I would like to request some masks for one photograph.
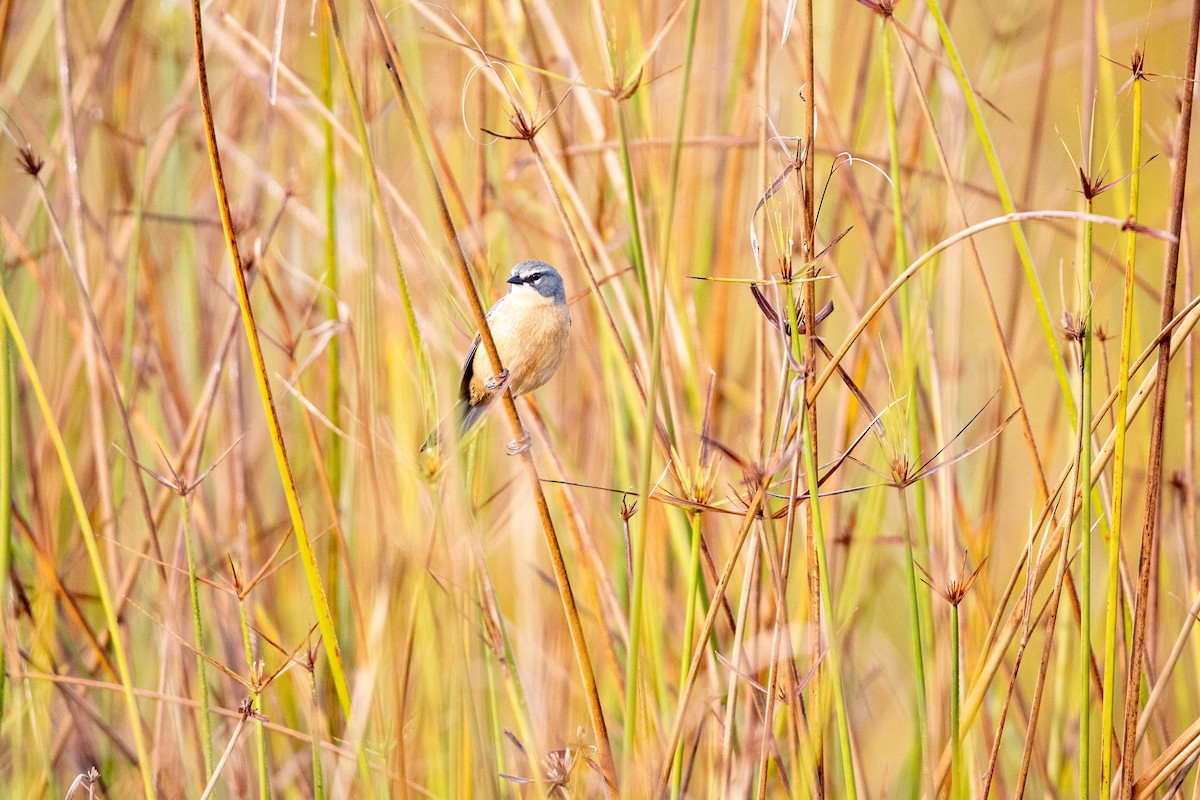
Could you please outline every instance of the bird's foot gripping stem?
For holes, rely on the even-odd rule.
[[[526,452],[531,448],[531,438],[529,432],[525,431],[520,439],[514,440],[510,442],[506,445],[506,451],[511,456],[516,456]]]
[[[488,378],[485,382],[485,386],[489,391],[494,392],[500,390],[507,382],[510,376],[510,371],[506,368],[502,368],[501,372]]]

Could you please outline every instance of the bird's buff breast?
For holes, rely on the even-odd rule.
[[[499,310],[489,322],[501,360],[509,372],[509,383],[514,397],[533,391],[547,382],[563,360],[568,346],[570,330],[570,317],[566,307],[549,302],[517,303]],[[475,355],[470,386],[470,404],[475,405],[490,400],[492,393],[484,385],[493,372],[485,349],[481,345]]]

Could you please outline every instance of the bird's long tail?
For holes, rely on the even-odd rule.
[[[490,403],[471,406],[464,400],[459,400],[452,411],[438,423],[428,435],[420,449],[422,452],[434,449],[441,443],[441,432],[447,420],[453,417],[457,422],[457,435],[459,440],[463,439],[477,427],[489,407]]]

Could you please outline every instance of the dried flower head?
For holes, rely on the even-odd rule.
[[[622,498],[621,508],[619,513],[623,521],[627,522],[637,511],[638,507],[637,501],[635,500],[630,501],[628,495],[624,495]]]
[[[31,177],[37,178],[45,164],[44,160],[36,155],[30,145],[26,144],[20,147],[18,151],[17,162],[20,169]]]
[[[260,721],[268,721],[266,716],[258,712],[254,706],[254,699],[248,696],[243,699],[238,708],[239,713],[246,719],[254,719]]]
[[[987,560],[986,555],[969,575],[965,574],[967,553],[964,549],[962,565],[958,577],[948,580],[944,588],[940,588],[934,584],[933,580],[928,571],[919,564],[915,564],[922,574],[924,582],[954,607],[958,607],[965,598],[971,587],[980,573]]]
[[[1064,337],[1070,341],[1081,342],[1084,340],[1087,334],[1086,323],[1082,316],[1069,311],[1065,311],[1062,317],[1062,325]]]

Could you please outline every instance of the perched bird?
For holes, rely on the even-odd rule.
[[[539,260],[525,260],[514,266],[507,281],[510,287],[508,293],[493,305],[486,315],[506,375],[496,376],[485,348],[481,347],[481,337],[477,334],[463,362],[456,410],[460,439],[477,425],[492,403],[507,389],[516,397],[530,392],[545,384],[561,364],[568,346],[571,324],[562,277],[551,265]],[[528,447],[528,440],[514,443],[509,449],[518,452]]]

